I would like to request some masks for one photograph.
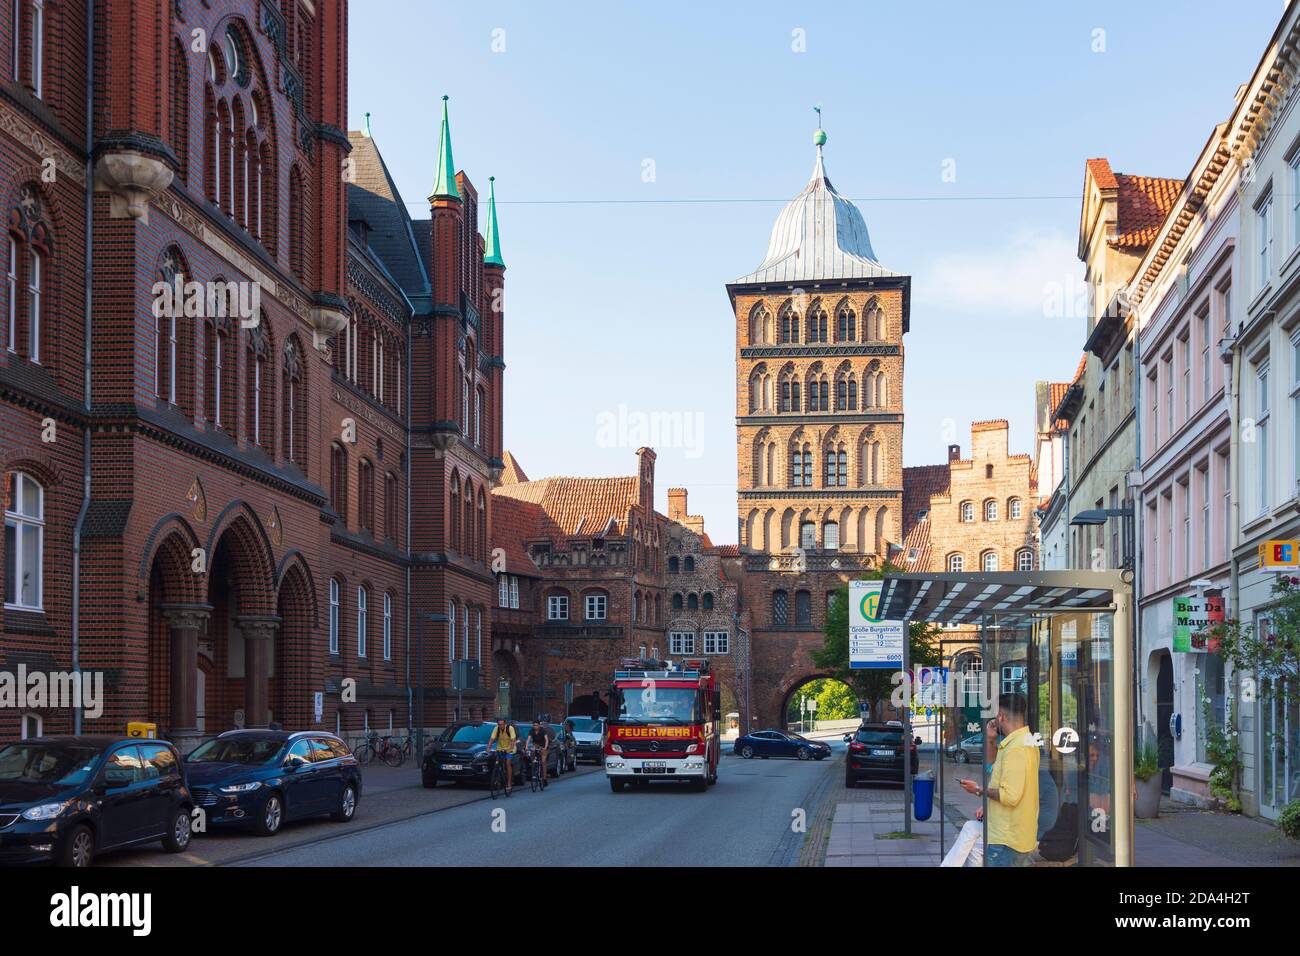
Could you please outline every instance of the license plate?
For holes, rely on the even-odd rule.
[[[666,762],[660,761],[643,761],[643,769],[650,772],[661,772],[666,769]]]
[[[891,757],[895,756],[895,752],[891,750],[883,750],[877,749],[872,751],[872,756],[887,757]]]
[[[464,770],[463,765],[459,764],[442,764],[440,769],[446,770],[457,771]]]

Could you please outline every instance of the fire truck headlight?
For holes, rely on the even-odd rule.
[[[616,744],[610,744],[610,750],[615,753],[622,754],[623,752],[621,745],[614,743]]]
[[[689,754],[697,753],[701,746],[697,743],[690,743],[686,749],[686,753]]]
[[[624,765],[623,761],[606,760],[605,766],[609,769],[622,769]]]

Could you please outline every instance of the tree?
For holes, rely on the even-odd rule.
[[[817,709],[808,715],[818,720],[841,720],[855,718],[857,714],[857,699],[853,689],[837,679],[829,678],[820,678],[808,682],[791,695],[786,720],[799,721],[800,698],[809,698],[817,701]]]
[[[878,713],[883,702],[889,698],[897,684],[896,673],[885,669],[851,669],[849,665],[849,619],[848,586],[844,585],[837,591],[827,610],[824,632],[824,647],[812,653],[813,662],[834,678],[851,687],[859,699],[871,702],[874,714]],[[942,627],[925,622],[912,622],[908,625],[911,667],[939,664],[941,660],[940,639]],[[902,571],[887,563],[882,570],[863,572],[859,580],[880,580],[887,573]]]

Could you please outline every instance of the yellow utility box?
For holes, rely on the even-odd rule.
[[[157,738],[157,725],[154,723],[140,722],[129,722],[127,726],[127,736],[133,738]]]

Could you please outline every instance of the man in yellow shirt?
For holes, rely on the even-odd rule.
[[[992,867],[1029,866],[1031,854],[1036,847],[1039,804],[1038,788],[1040,751],[1026,724],[1027,700],[1021,694],[1004,694],[1000,697],[997,717],[986,725],[987,741],[990,751],[1000,732],[1002,739],[996,746],[996,756],[987,782],[988,814],[985,865]],[[973,780],[960,780],[960,785],[973,795],[984,796],[985,790]]]
[[[509,796],[513,787],[513,761],[511,755],[515,752],[517,745],[517,736],[513,726],[503,717],[499,717],[496,726],[491,732],[487,746],[487,752],[497,760],[504,760],[506,775],[506,792]]]

